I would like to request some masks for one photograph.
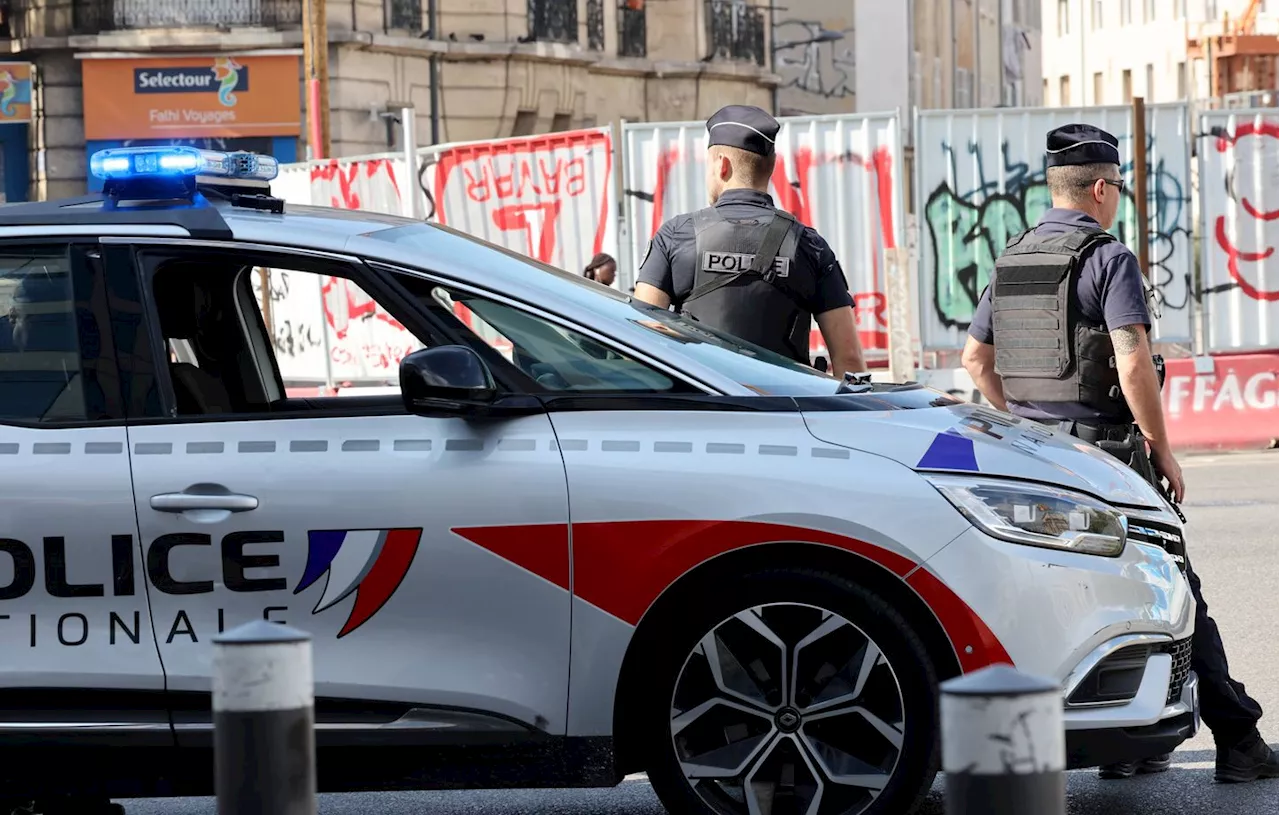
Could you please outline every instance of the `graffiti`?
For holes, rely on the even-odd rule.
[[[330,353],[332,361],[336,366],[361,368],[366,372],[370,370],[384,372],[397,370],[400,362],[405,356],[422,346],[412,340],[404,343],[378,342],[363,343],[353,347],[345,346],[335,346]]]
[[[277,352],[291,358],[296,358],[304,355],[309,349],[321,347],[322,339],[316,336],[317,331],[322,329],[310,324],[300,322],[295,324],[293,320],[286,319],[273,326],[274,330],[274,345]]]
[[[400,208],[400,193],[394,170],[394,162],[390,159],[372,159],[342,163],[337,159],[332,159],[327,163],[314,165],[309,169],[313,201],[322,206],[327,198],[328,206],[347,209],[371,209],[399,214]]]
[[[350,280],[330,276],[325,279],[321,289],[325,318],[339,341],[346,338],[353,324],[358,321],[372,319],[381,320],[398,331],[406,331],[405,327],[381,308],[376,301]]]
[[[777,72],[784,78],[780,88],[792,88],[804,94],[810,94],[829,99],[853,97],[855,60],[850,27],[839,31],[827,30],[819,21],[787,20],[779,22],[775,30],[777,62]]]
[[[947,179],[959,178],[957,152],[966,151],[965,161],[976,165],[977,182],[969,189],[956,190],[945,180],[929,194],[924,210],[933,262],[933,305],[940,325],[966,330],[996,262],[1010,238],[1034,225],[1052,205],[1043,163],[1034,169],[1027,161],[1012,158],[1007,140],[1000,145],[998,170],[990,171],[984,146],[970,142],[964,149],[942,142],[941,149],[950,168]],[[1162,157],[1147,166],[1148,188],[1149,271],[1157,311],[1186,309],[1189,301],[1190,269],[1175,268],[1175,259],[1188,243],[1189,233],[1184,224],[1190,203],[1182,180],[1167,167]],[[1126,188],[1112,232],[1120,241],[1131,242],[1136,206],[1131,189]],[[1121,168],[1122,174],[1132,182],[1132,161]],[[1148,155],[1154,155],[1154,137],[1148,137]]]
[[[1231,211],[1218,214],[1214,226],[1214,240],[1225,258],[1226,268],[1232,282],[1246,296],[1255,300],[1275,301],[1280,299],[1280,265],[1275,259],[1280,240],[1280,158],[1280,122],[1264,121],[1246,121],[1238,125],[1234,133],[1218,137],[1215,147],[1224,160],[1221,180]]]
[[[584,266],[591,256],[603,250],[613,225],[610,217],[612,141],[609,131],[593,129],[450,148],[440,151],[434,165],[433,201],[440,224],[454,225],[481,238],[548,264],[575,270]]]

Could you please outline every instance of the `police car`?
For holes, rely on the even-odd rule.
[[[109,149],[92,157],[103,194],[0,208],[0,465],[0,796],[17,801],[65,792],[130,798],[211,792],[210,638],[247,620],[276,620],[312,633],[321,790],[610,785],[643,770],[671,813],[899,813],[926,792],[937,771],[939,681],[1000,662],[1061,681],[1070,766],[1086,766],[1166,752],[1198,728],[1196,677],[1188,671],[1194,604],[1179,566],[1183,528],[1159,493],[1109,456],[1054,431],[914,385],[843,382],[592,282],[433,224],[373,213],[288,205],[270,195],[271,158],[173,147]],[[290,397],[279,374],[282,346],[268,333],[254,281],[260,267],[354,285],[421,343],[400,362],[399,392],[324,398]]]

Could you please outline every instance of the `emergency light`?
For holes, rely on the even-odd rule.
[[[94,176],[117,185],[131,180],[161,182],[165,180],[184,181],[202,177],[214,181],[218,179],[269,182],[278,175],[278,163],[275,158],[242,151],[228,152],[205,150],[183,146],[154,146],[104,149],[93,154],[90,159],[90,169]]]

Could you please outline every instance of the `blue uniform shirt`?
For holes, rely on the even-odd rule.
[[[638,280],[664,291],[678,308],[693,290],[696,273],[695,233],[692,213],[672,218],[662,225],[654,236],[639,271]],[[799,242],[795,267],[799,273],[793,273],[784,281],[814,316],[838,307],[851,307],[853,302],[843,270],[830,246],[812,227],[804,226]],[[759,217],[762,210],[775,208],[772,197],[766,193],[747,189],[731,189],[722,193],[714,206],[727,218]]]
[[[1131,250],[1120,242],[1111,242],[1094,248],[1086,258],[1076,286],[1077,301],[1084,316],[1096,324],[1104,324],[1109,332],[1130,325],[1141,324],[1149,328],[1151,323],[1142,276],[1137,259]],[[1035,419],[1104,419],[1098,412],[1077,402],[1059,403],[1030,402],[1024,403],[1009,401],[1009,411],[1013,414]],[[1099,227],[1098,222],[1081,211],[1053,207],[1046,212],[1034,229],[1035,234],[1046,236],[1070,232],[1084,226]],[[977,305],[968,333],[981,343],[992,344],[994,340],[989,285]]]

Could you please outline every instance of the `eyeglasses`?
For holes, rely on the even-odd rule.
[[[1117,188],[1120,193],[1123,193],[1126,185],[1124,180],[1100,179],[1106,184]]]

